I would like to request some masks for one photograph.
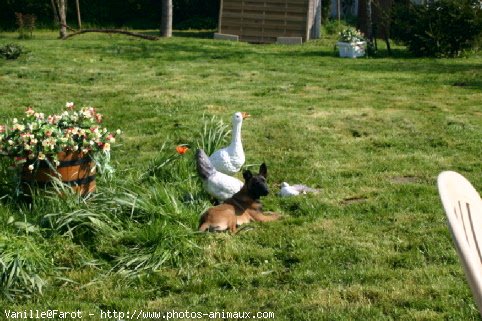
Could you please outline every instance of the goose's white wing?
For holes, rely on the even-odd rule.
[[[224,174],[219,172],[216,172],[204,181],[205,188],[208,193],[216,198],[221,201],[231,197],[240,190],[244,184],[238,179]]]

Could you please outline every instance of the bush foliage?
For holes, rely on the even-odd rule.
[[[0,56],[4,57],[5,59],[9,59],[13,60],[18,58],[22,53],[23,52],[23,48],[21,46],[14,43],[10,43],[0,47]]]
[[[408,6],[403,5],[397,6],[394,12],[392,35],[393,39],[400,41],[406,45],[409,51],[418,56],[448,56],[452,57],[460,55],[465,50],[474,48],[479,38],[480,40],[482,29],[482,8],[479,0],[433,0],[424,5],[417,5],[411,4]]]
[[[144,29],[159,28],[161,17],[161,1],[155,0],[141,0],[123,1],[121,6],[119,1],[111,0],[98,1],[94,0],[84,0],[80,2],[80,7],[83,24],[101,27],[126,27]],[[202,27],[216,27],[219,13],[219,0],[175,0],[173,4],[173,22],[175,29],[179,24],[182,29],[199,28],[198,24],[202,21]],[[16,26],[16,20],[15,11],[36,16],[40,27],[56,27],[50,1],[26,0],[5,0],[0,2],[0,29],[15,30]],[[67,24],[73,28],[77,28],[75,1],[67,1]]]

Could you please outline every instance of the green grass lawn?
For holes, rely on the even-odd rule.
[[[9,289],[2,289],[0,319],[5,319],[4,310],[38,310],[83,311],[85,320],[98,320],[101,311],[218,311],[275,312],[275,320],[480,320],[479,315],[454,249],[436,187],[436,176],[443,170],[457,170],[482,191],[482,57],[475,55],[458,59],[421,59],[408,56],[402,47],[395,46],[393,57],[387,57],[382,47],[379,58],[339,59],[332,50],[336,39],[328,37],[298,46],[256,45],[190,37],[183,34],[153,42],[120,36],[88,34],[61,41],[54,32],[36,32],[32,40],[17,41],[15,33],[0,33],[0,46],[12,42],[20,43],[28,52],[15,61],[0,60],[0,124],[22,115],[27,105],[47,113],[59,112],[68,100],[80,106],[94,106],[104,115],[107,128],[124,130],[120,144],[112,149],[112,160],[116,170],[113,177],[98,178],[98,194],[83,203],[74,198],[38,195],[31,206],[18,200],[8,184],[12,171],[2,170],[0,203],[0,271],[11,271],[1,265],[12,258],[26,275],[16,274]],[[267,162],[271,194],[265,200],[265,208],[283,213],[284,221],[256,225],[237,234],[196,234],[199,214],[211,204],[201,189],[192,160],[205,120],[215,116],[227,123],[235,111],[247,111],[253,116],[243,124],[243,140],[248,166]],[[282,181],[301,183],[321,189],[319,194],[281,200],[276,194]],[[163,160],[173,155],[176,144],[190,144],[192,150],[163,167]],[[75,229],[70,232],[61,226],[70,219]],[[9,273],[0,274],[0,284],[8,284]],[[22,285],[30,280],[42,289],[42,296],[34,286]],[[54,217],[54,226],[45,225],[46,217]]]

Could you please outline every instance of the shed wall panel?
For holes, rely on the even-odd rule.
[[[239,36],[241,41],[257,42],[261,43],[270,42],[276,42],[276,37],[302,37],[303,41],[308,40],[314,19],[313,3],[317,0],[221,0],[219,28],[218,33],[234,34]]]

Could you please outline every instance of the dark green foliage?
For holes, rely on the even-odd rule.
[[[325,32],[329,35],[337,35],[343,30],[349,27],[349,25],[343,20],[340,21],[336,20],[327,20],[324,22]]]
[[[482,8],[478,0],[434,0],[425,5],[415,5],[411,4],[407,6],[403,5],[395,6],[392,29],[392,38],[407,45],[409,51],[418,56],[458,56],[464,50],[473,48],[481,35],[482,29]]]
[[[196,29],[196,24],[199,24],[203,19],[199,18],[209,18],[215,22],[211,28],[216,28],[218,19],[219,11],[220,0],[174,0],[173,3],[173,23],[175,27],[183,21],[184,27],[188,21],[192,21],[194,24],[188,27]],[[201,29],[208,29],[204,25]],[[208,20],[204,21],[208,23]]]
[[[0,47],[0,56],[2,56],[6,59],[10,59],[12,60],[16,59],[22,54],[23,50],[23,48],[19,45],[12,43]]]
[[[144,29],[159,28],[161,17],[161,0],[132,0],[124,1],[106,0],[102,1],[90,0],[81,0],[80,7],[83,24],[101,27],[126,27]],[[175,28],[184,29],[211,29],[217,27],[220,0],[181,0],[173,2],[173,24]],[[56,28],[54,21],[53,12],[49,1],[23,0],[5,0],[0,2],[0,29],[15,30],[16,26],[15,12],[34,14],[38,19],[39,25]],[[77,29],[75,15],[75,1],[68,1],[67,16],[67,25]]]
[[[329,18],[330,12],[331,1],[326,0],[322,0],[321,3],[322,9],[321,7],[322,21],[323,24],[327,24],[329,22]]]
[[[196,16],[180,22],[175,25],[175,28],[179,30],[183,30],[194,29],[198,30],[215,29],[217,28],[217,19],[210,17],[202,17]]]
[[[18,26],[15,13],[20,12],[23,14],[27,14],[34,15],[44,24],[52,24],[53,20],[53,16],[52,9],[50,5],[50,1],[26,0],[4,0],[0,2],[0,29],[16,30]]]

